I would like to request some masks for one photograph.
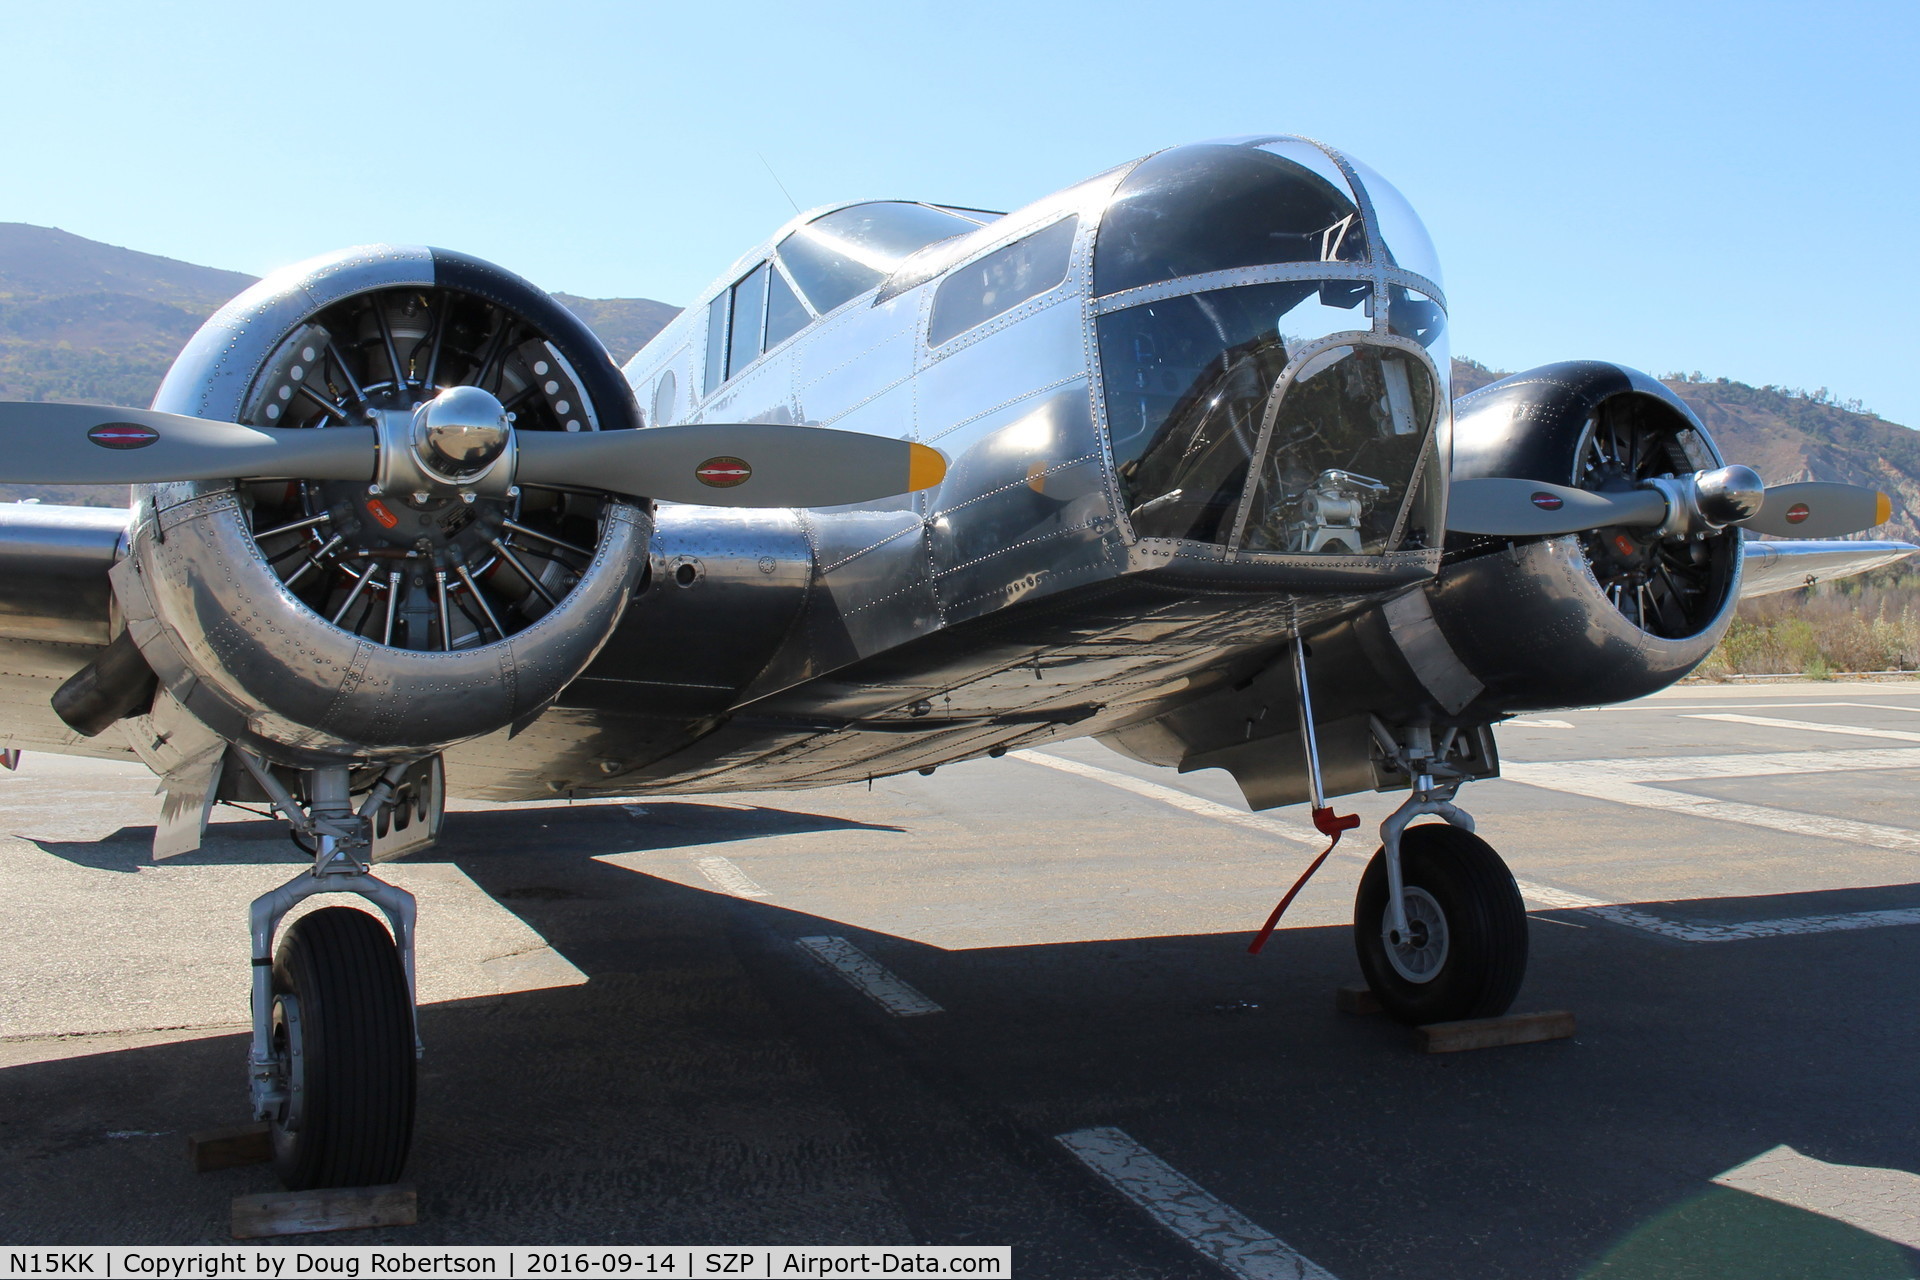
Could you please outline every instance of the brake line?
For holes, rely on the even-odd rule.
[[[1361,819],[1358,814],[1338,815],[1325,801],[1306,668],[1306,644],[1297,634],[1294,644],[1294,669],[1298,694],[1304,754],[1307,764],[1313,824],[1330,841],[1326,849],[1312,862],[1279,902],[1248,948],[1248,954],[1259,954],[1292,901],[1336,848],[1344,832],[1359,827]]]

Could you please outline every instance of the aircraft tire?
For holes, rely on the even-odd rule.
[[[283,933],[273,964],[274,1047],[287,1071],[291,1097],[271,1124],[276,1170],[289,1190],[384,1185],[398,1180],[409,1151],[415,1110],[416,1061],[411,1002],[395,942],[380,921],[365,911],[329,906],[295,920]]]
[[[1419,946],[1391,950],[1385,936],[1388,890],[1384,850],[1377,851],[1361,879],[1355,903],[1355,938],[1359,959],[1370,989],[1388,1015],[1411,1025],[1498,1016],[1510,1008],[1524,977],[1528,953],[1528,925],[1525,906],[1511,872],[1490,845],[1473,834],[1447,824],[1423,824],[1407,828],[1402,837],[1401,862],[1410,920]],[[1443,940],[1430,926],[1436,915],[1444,928]]]

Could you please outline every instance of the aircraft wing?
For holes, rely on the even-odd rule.
[[[87,739],[64,724],[53,711],[49,699],[62,684],[103,652],[111,637],[112,607],[108,573],[126,536],[130,510],[29,503],[0,503],[0,746],[53,750],[57,753],[127,759],[134,757],[119,734]]]
[[[1920,549],[1909,543],[1886,541],[1798,541],[1749,539],[1745,544],[1745,559],[1741,585],[1741,599],[1751,598],[1800,588],[1818,581],[1851,576],[1896,562]]]

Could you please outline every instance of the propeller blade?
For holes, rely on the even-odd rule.
[[[324,429],[264,429],[146,410],[78,404],[0,402],[0,482],[55,484],[121,484],[240,478],[291,478],[371,481],[376,463],[375,433],[369,426]]]
[[[930,487],[945,478],[946,460],[936,449],[901,440],[832,429],[772,424],[699,424],[595,433],[528,432],[517,435],[519,482],[564,484],[690,504],[770,508],[835,506],[870,501]]]
[[[1450,532],[1510,537],[1550,536],[1615,526],[1650,526],[1662,524],[1669,512],[1666,497],[1658,491],[1646,488],[1603,493],[1514,478],[1499,477],[1457,480],[1451,483],[1447,521]]]
[[[1800,539],[1834,538],[1865,530],[1886,522],[1892,513],[1889,496],[1870,488],[1833,482],[1804,482],[1768,487],[1760,511],[1742,523],[1753,532]]]

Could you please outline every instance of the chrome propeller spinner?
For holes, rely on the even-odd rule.
[[[371,491],[377,494],[403,494],[450,488],[496,496],[505,494],[512,485],[517,461],[517,438],[510,415],[495,395],[475,385],[453,386],[410,409],[369,409],[378,440],[378,458]]]
[[[513,439],[511,417],[497,397],[478,386],[455,386],[414,408],[410,423],[413,451],[423,471],[447,484],[469,484],[487,475],[507,454]]]

